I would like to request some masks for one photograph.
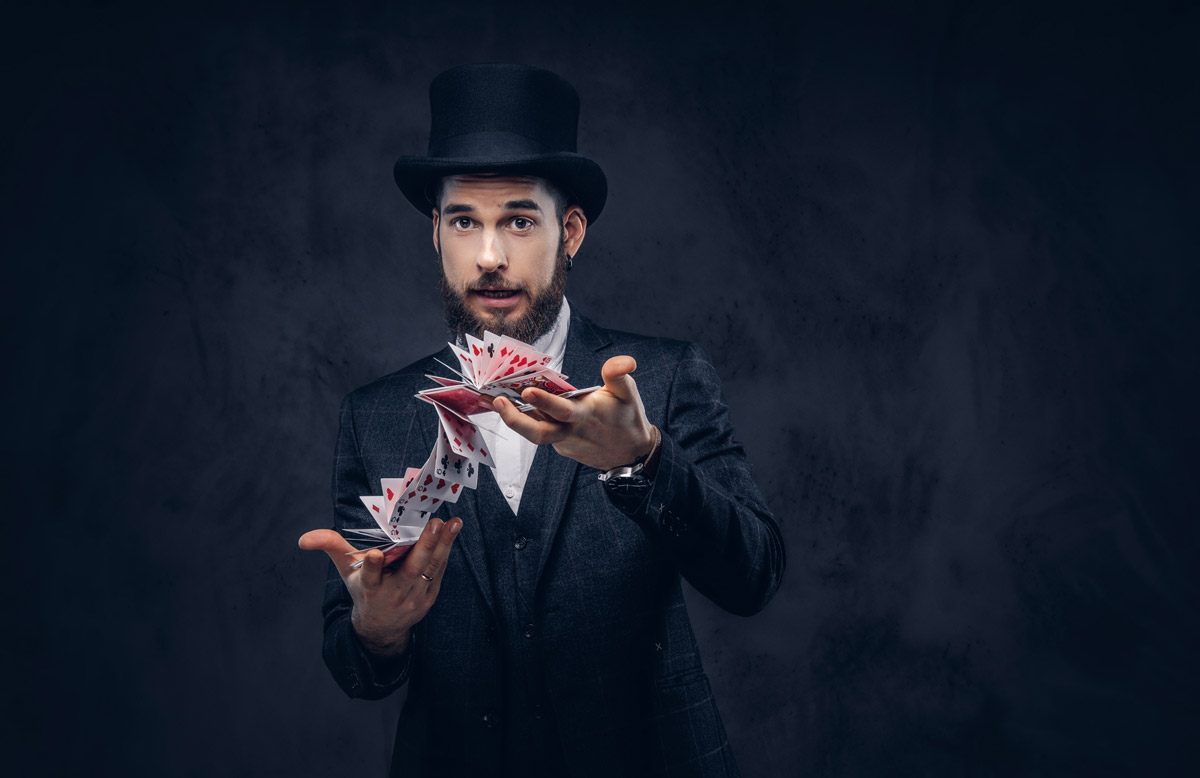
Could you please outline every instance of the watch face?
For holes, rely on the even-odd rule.
[[[612,477],[605,481],[605,485],[609,490],[617,493],[628,494],[639,493],[648,489],[650,485],[648,480],[640,473],[636,475],[622,475]]]

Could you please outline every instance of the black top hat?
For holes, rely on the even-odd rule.
[[[404,195],[422,214],[431,215],[433,186],[440,178],[461,173],[484,172],[523,174],[544,178],[561,188],[572,202],[578,203],[591,223],[597,219],[606,201],[607,180],[599,165],[575,152],[580,99],[572,86],[560,76],[541,68],[514,64],[479,64],[458,66],[439,74],[430,85],[431,125],[427,157],[403,156],[394,165],[394,178]]]

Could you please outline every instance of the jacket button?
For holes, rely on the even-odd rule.
[[[514,547],[517,551],[522,550],[527,546],[528,542],[527,538],[523,537],[519,537],[514,543]]]
[[[498,724],[499,718],[499,714],[493,710],[488,710],[483,714],[482,719],[483,724],[488,728],[493,728]]]
[[[530,623],[525,625],[523,633],[524,637],[528,639],[532,639],[535,635],[536,632],[534,624]]]

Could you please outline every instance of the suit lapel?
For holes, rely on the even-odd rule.
[[[549,444],[538,447],[524,491],[529,496],[537,495],[543,515],[538,546],[540,552],[534,579],[534,592],[540,580],[551,551],[580,463],[558,454]],[[587,386],[601,383],[600,370],[607,356],[600,351],[611,342],[599,329],[573,308],[563,367],[563,372],[575,386]]]

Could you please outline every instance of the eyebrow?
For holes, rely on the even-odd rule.
[[[505,211],[520,210],[526,210],[535,211],[540,214],[542,211],[536,201],[528,199],[509,201],[504,204]],[[475,210],[472,206],[464,204],[450,204],[442,209],[442,215],[447,216],[465,213],[470,213]]]

